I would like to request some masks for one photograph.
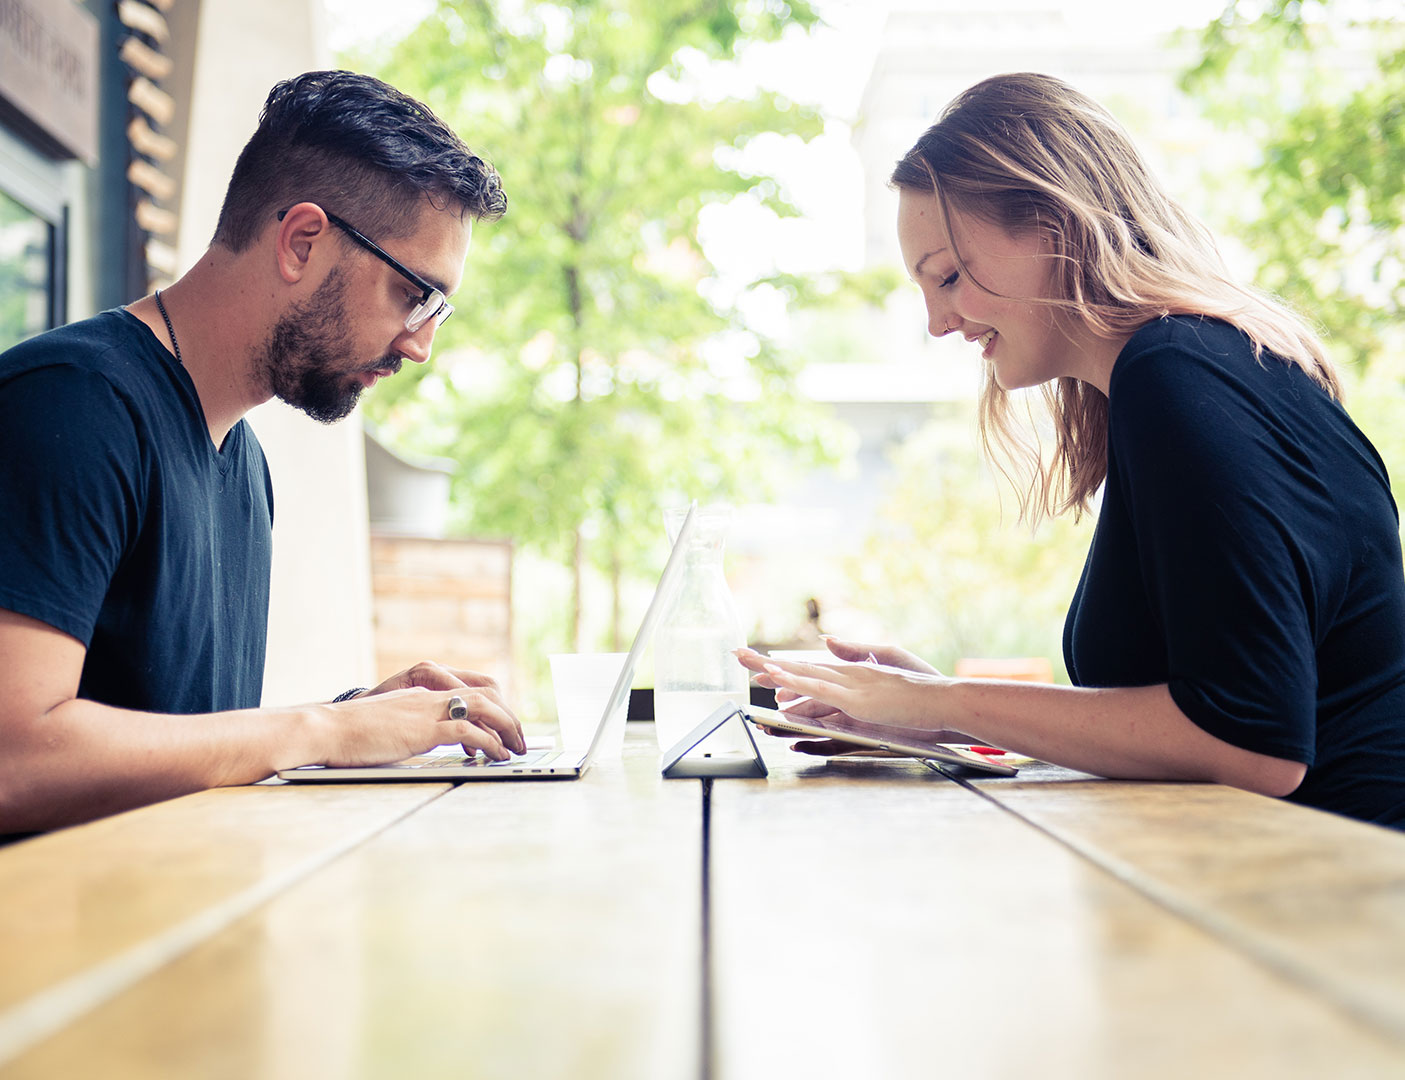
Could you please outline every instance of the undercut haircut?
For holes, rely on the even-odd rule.
[[[349,221],[368,236],[396,238],[415,231],[426,199],[439,211],[454,210],[475,220],[494,221],[504,214],[508,205],[499,174],[426,106],[377,78],[347,71],[311,71],[277,83],[268,94],[255,132],[238,157],[216,227],[213,241],[236,252],[245,251],[279,211],[306,200]]]

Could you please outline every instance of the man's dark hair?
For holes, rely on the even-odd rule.
[[[308,200],[353,223],[361,231],[376,238],[408,235],[416,227],[425,198],[440,209],[458,208],[460,213],[483,221],[501,218],[508,204],[498,174],[425,106],[379,79],[346,71],[313,71],[277,83],[269,93],[256,131],[242,150],[234,170],[216,228],[214,241],[237,252],[246,249],[280,210]]]

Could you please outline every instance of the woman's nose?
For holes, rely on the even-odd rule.
[[[960,319],[952,313],[929,306],[929,332],[932,336],[940,338],[950,333],[958,328],[960,324]]]

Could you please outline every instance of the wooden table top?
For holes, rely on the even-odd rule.
[[[1044,766],[1004,785],[978,785],[984,794],[1177,914],[1250,955],[1267,968],[1333,999],[1341,1009],[1388,1036],[1405,1042],[1405,832],[1362,824],[1339,816],[1221,786],[1205,784],[1108,783]]]
[[[1405,836],[1213,785],[1112,783],[1039,766],[1013,779],[956,783],[909,762],[811,761],[766,740],[769,780],[661,780],[649,726],[631,731],[624,756],[573,782],[246,787],[213,791],[0,848],[0,1077],[143,1077],[890,1077],[1373,1077],[1405,1075]]]
[[[154,971],[284,889],[324,867],[371,836],[452,790],[448,784],[345,787],[250,786],[205,792],[19,842],[0,849],[0,981],[0,1061]]]
[[[579,781],[466,784],[428,803],[175,958],[145,980],[108,1000],[11,1062],[4,1077],[83,1075],[87,1063],[101,1059],[106,1077],[560,1076],[695,1077],[700,1051],[701,802],[696,784],[662,785],[649,747],[641,746],[623,761],[600,764]],[[415,784],[347,786],[351,793],[418,790]],[[256,795],[309,795],[311,786],[260,790]]]
[[[1381,964],[1357,965],[1357,958],[1302,944],[1280,918],[1280,943],[1318,961],[1315,975],[1267,962],[1260,941],[1303,869],[1267,853],[1275,843],[1309,859],[1351,833],[1380,869],[1405,852],[1405,837],[1212,785],[1146,785],[1083,779],[1064,770],[1035,769],[1036,778],[953,783],[912,762],[810,761],[769,747],[770,779],[719,784],[712,791],[712,903],[720,1075],[737,1078],[788,1075],[1023,1077],[1375,1077],[1405,1074],[1405,1039],[1327,990],[1327,977],[1367,993],[1405,937],[1405,904],[1372,903],[1363,922],[1395,935]],[[1349,878],[1332,908],[1316,905],[1327,938],[1362,937]],[[1200,824],[1224,812],[1225,829],[1202,834]],[[1037,806],[1063,829],[1057,835],[1034,816]],[[1315,824],[1322,843],[1305,839]]]

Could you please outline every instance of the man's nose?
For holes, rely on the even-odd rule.
[[[395,350],[409,360],[416,363],[426,363],[430,358],[433,341],[438,325],[437,320],[431,319],[414,332],[406,330],[396,339]]]

